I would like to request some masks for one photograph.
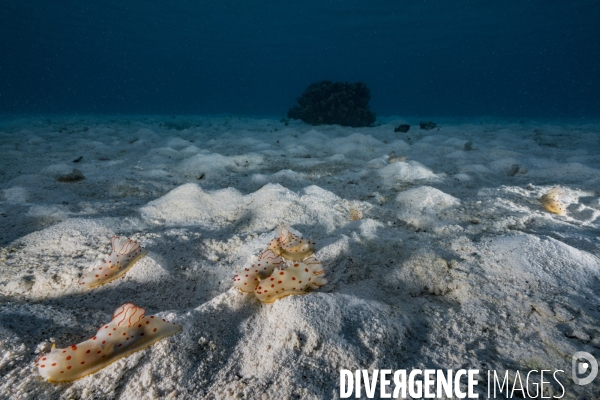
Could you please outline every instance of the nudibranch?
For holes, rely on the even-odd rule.
[[[105,367],[118,359],[149,346],[155,342],[176,333],[181,330],[181,326],[154,316],[146,317],[144,308],[138,307],[131,303],[126,303],[115,310],[112,321],[102,326],[93,337],[81,343],[57,350],[54,344],[50,353],[42,355],[37,361],[36,365],[41,376],[51,382],[73,381]]]
[[[296,294],[304,294],[310,288],[316,289],[326,284],[325,271],[322,264],[313,255],[302,261],[295,261],[292,266],[285,269],[275,269],[270,276],[260,280],[258,285],[255,290],[256,297],[261,301],[269,303],[286,296]]]
[[[313,254],[315,243],[307,239],[300,238],[299,236],[292,234],[284,225],[280,229],[279,237],[274,239],[269,243],[269,247],[275,254],[279,255],[288,260],[301,260]]]
[[[565,215],[567,212],[565,204],[561,201],[561,197],[565,197],[565,191],[559,188],[553,188],[546,194],[539,198],[539,200],[547,211],[560,215]]]
[[[138,242],[127,238],[123,239],[117,236],[111,237],[112,251],[108,258],[103,261],[101,265],[84,274],[79,280],[79,284],[89,288],[97,286],[111,281],[118,278],[126,273],[129,268],[137,261],[148,253]]]
[[[363,216],[361,211],[355,208],[351,209],[349,214],[350,216],[350,220],[353,220],[351,221],[362,219],[362,215]]]
[[[271,241],[268,248],[259,255],[258,260],[255,264],[234,276],[234,286],[244,292],[254,292],[257,298],[261,301],[269,303],[286,296],[294,294],[304,294],[310,289],[315,289],[326,284],[325,271],[322,265],[313,254],[315,242],[300,237],[291,233],[287,227],[282,226],[279,231],[279,236]]]
[[[246,268],[241,273],[234,275],[234,286],[245,292],[253,292],[259,282],[259,278],[270,276],[275,268],[284,264],[284,261],[281,256],[276,255],[270,248],[261,253],[258,257],[257,263],[253,264],[250,268]]]

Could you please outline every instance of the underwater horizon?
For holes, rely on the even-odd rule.
[[[600,1],[529,1],[481,2],[462,0],[453,2],[431,1],[408,2],[312,1],[265,1],[250,5],[242,1],[118,2],[98,2],[48,1],[4,2],[0,5],[0,52],[0,115],[59,114],[183,114],[285,115],[309,84],[323,80],[366,83],[371,93],[370,107],[379,116],[434,116],[454,118],[480,116],[515,118],[600,118]]]

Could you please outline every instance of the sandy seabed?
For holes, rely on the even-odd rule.
[[[298,122],[221,116],[189,118],[153,117],[58,117],[3,120],[0,130],[0,398],[29,399],[79,398],[138,399],[322,399],[339,398],[339,369],[480,369],[480,398],[486,398],[487,371],[563,370],[564,399],[600,399],[600,377],[587,387],[573,384],[570,356],[582,350],[600,357],[600,123],[568,122],[437,121],[440,127],[425,131],[414,124],[406,134],[393,132],[401,118],[387,118],[373,128],[312,127]],[[59,348],[88,339],[126,301],[144,307],[149,315],[158,315],[183,326],[182,331],[78,381],[59,384],[47,383],[37,375],[36,359],[55,343]],[[317,291],[264,304],[232,287],[233,274],[254,262],[282,224],[317,243],[315,254],[325,267],[329,283]],[[149,252],[121,279],[85,291],[76,283],[83,272],[98,265],[108,253],[112,234],[140,240]],[[562,217],[546,211],[536,199],[558,185],[569,212]],[[77,168],[84,180],[61,182]],[[350,209],[361,210],[363,219],[350,221]],[[546,385],[546,395],[560,393],[559,385]]]

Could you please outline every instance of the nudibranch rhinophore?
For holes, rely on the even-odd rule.
[[[261,301],[269,303],[286,296],[294,294],[305,294],[309,288],[315,289],[326,284],[325,271],[322,265],[313,254],[315,242],[300,237],[291,233],[287,227],[281,226],[279,236],[271,241],[268,248],[259,255],[258,260],[255,264],[234,276],[234,286],[244,292],[254,292],[257,298]]]
[[[302,261],[295,261],[292,266],[285,269],[276,269],[270,276],[260,280],[258,285],[255,290],[256,297],[261,301],[268,303],[273,302],[283,297],[294,294],[304,294],[310,288],[316,289],[326,284],[325,271],[322,264],[313,255]]]
[[[567,212],[566,207],[560,198],[565,196],[565,191],[559,188],[553,188],[546,194],[539,198],[539,200],[547,211],[560,215],[565,215]]]
[[[284,225],[280,229],[280,233],[278,238],[274,239],[269,243],[269,247],[274,253],[283,257],[289,260],[301,260],[313,254],[314,250],[315,242],[305,239],[293,234]]]
[[[103,261],[101,265],[84,274],[79,280],[79,284],[89,288],[97,286],[114,280],[125,274],[128,269],[137,261],[148,253],[138,242],[127,238],[123,239],[117,236],[111,237],[112,251],[108,258]]]
[[[270,276],[275,268],[284,264],[284,260],[279,256],[274,253],[270,248],[261,253],[258,257],[257,263],[248,268],[234,276],[234,286],[245,292],[253,292],[259,282],[259,278],[262,277]]]
[[[73,381],[105,367],[118,359],[149,346],[159,340],[174,334],[181,330],[181,326],[153,316],[145,317],[145,309],[130,303],[126,303],[115,310],[112,321],[102,326],[93,337],[81,343],[61,349],[57,349],[54,344],[50,353],[42,355],[37,361],[36,365],[41,376],[51,382]]]

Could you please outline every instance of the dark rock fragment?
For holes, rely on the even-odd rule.
[[[508,176],[514,176],[519,172],[520,168],[521,167],[517,164],[513,164],[510,169],[507,173]]]
[[[408,124],[402,124],[398,126],[394,129],[394,132],[400,132],[404,133],[409,131],[410,127],[410,125]]]
[[[420,129],[425,130],[430,130],[436,128],[437,126],[434,122],[430,121],[421,121],[423,122],[419,122],[419,125]]]
[[[61,182],[75,182],[80,181],[85,179],[85,178],[81,171],[77,169],[72,169],[74,170],[70,173],[56,176],[56,181]]]

